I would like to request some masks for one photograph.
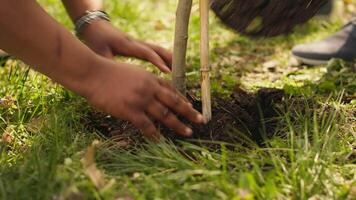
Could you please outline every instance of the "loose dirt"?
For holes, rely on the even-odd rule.
[[[213,112],[213,118],[209,124],[205,125],[200,125],[190,124],[194,132],[193,138],[183,138],[176,135],[169,129],[157,124],[161,131],[161,134],[173,140],[197,139],[207,141],[218,141],[232,143],[236,141],[241,141],[242,135],[259,144],[262,145],[265,138],[271,137],[278,122],[278,107],[283,102],[285,94],[282,90],[272,89],[261,89],[256,93],[250,93],[245,91],[237,86],[230,97],[226,99],[218,98],[214,99]],[[140,131],[128,122],[116,119],[99,112],[91,112],[88,117],[87,124],[89,128],[94,129],[109,138],[113,137],[126,138],[140,137]],[[189,96],[189,99],[198,111],[201,107],[201,102],[196,98]],[[183,119],[182,121],[190,123]]]

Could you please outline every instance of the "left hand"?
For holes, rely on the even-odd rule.
[[[111,23],[104,20],[99,20],[94,22],[88,26],[82,31],[81,35],[86,43],[92,50],[98,54],[107,58],[113,58],[118,55],[136,58],[148,61],[155,65],[163,72],[167,73],[171,72],[172,60],[172,54],[167,50],[159,46],[158,46],[140,41],[134,39],[125,33],[114,27]]]

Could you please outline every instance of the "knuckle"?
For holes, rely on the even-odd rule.
[[[172,93],[172,99],[173,101],[177,106],[181,104],[182,103],[182,99],[180,97],[178,93],[174,93],[173,95]]]
[[[172,117],[174,117],[173,113],[171,112],[167,109],[167,111],[162,112],[160,117],[160,121],[162,121],[166,123],[170,122],[172,119]]]
[[[155,126],[151,123],[150,124],[146,126],[143,128],[141,128],[142,131],[145,136],[151,138],[151,137],[155,137],[157,134],[157,130]]]
[[[171,106],[177,106],[179,104],[180,98],[179,100],[179,95],[176,93],[172,92],[172,91],[167,89],[163,89],[160,93],[161,97],[162,100],[166,102],[165,103],[170,105]]]
[[[177,117],[172,113],[169,114],[169,115],[165,117],[164,121],[168,124],[173,125],[177,123],[178,121]]]
[[[149,121],[147,120],[143,117],[142,116],[138,117],[138,115],[134,116],[136,115],[131,115],[131,117],[130,117],[133,124],[137,127],[141,129],[143,129],[147,127],[148,125],[149,127]]]
[[[140,47],[139,47],[141,51],[141,55],[147,59],[151,59],[154,58],[154,54],[152,50],[146,47],[141,45]]]
[[[150,124],[148,120],[142,118],[138,120],[137,123],[140,128],[147,128]]]

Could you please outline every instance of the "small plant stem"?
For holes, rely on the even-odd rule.
[[[202,109],[204,118],[206,122],[210,121],[212,119],[211,102],[211,95],[210,74],[210,70],[211,72],[209,61],[209,0],[200,0],[200,11],[201,33],[200,50],[201,68],[201,79],[202,101]]]
[[[186,95],[186,53],[187,49],[188,35],[189,21],[191,12],[192,4],[192,0],[179,0],[178,6],[176,14],[175,36],[174,43],[173,57],[172,72],[172,82],[173,86],[177,89],[184,95]]]

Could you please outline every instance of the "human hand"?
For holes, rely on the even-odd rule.
[[[105,58],[101,58],[100,67],[89,79],[87,86],[89,91],[86,97],[93,106],[98,108],[105,112],[121,119],[131,121],[137,127],[141,129],[146,137],[153,139],[159,138],[160,136],[152,120],[157,120],[178,134],[184,136],[192,136],[192,131],[188,126],[184,124],[177,118],[176,114],[186,118],[195,123],[203,123],[203,116],[194,109],[190,103],[167,82],[133,65],[121,63],[120,64]]]
[[[167,50],[161,47],[151,44],[139,41],[132,38],[130,36],[116,28],[109,22],[103,20],[99,20],[94,22],[85,28],[81,34],[82,37],[88,46],[94,51],[98,54],[108,58],[113,58],[117,55],[132,57],[148,61],[155,65],[163,72],[168,73],[171,71],[172,59],[172,54]]]

